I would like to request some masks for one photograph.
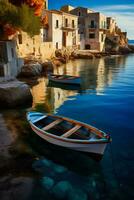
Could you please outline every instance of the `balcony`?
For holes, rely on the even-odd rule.
[[[63,29],[61,30],[73,31],[77,29],[77,26],[72,24],[63,24],[61,28]]]
[[[91,29],[96,29],[97,27],[97,25],[88,25],[88,28]]]

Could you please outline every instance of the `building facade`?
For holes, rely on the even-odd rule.
[[[5,41],[0,41],[0,77],[16,77],[19,73],[21,70],[22,65],[24,64],[23,59],[22,59],[17,56],[16,49],[16,43],[15,41],[7,40]]]
[[[70,9],[72,8],[68,6],[64,6],[60,9],[62,10],[67,12],[67,11],[72,14],[78,16],[78,32],[80,36],[80,49],[83,49],[96,50],[100,52],[105,51],[105,42],[107,26],[107,20],[106,16],[98,12],[96,12],[90,9],[81,7],[74,8]]]
[[[54,56],[54,50],[52,44],[52,42],[47,40],[43,40],[43,35],[44,33],[42,28],[40,31],[40,34],[35,36],[31,38],[27,33],[22,31],[18,34],[17,39],[17,51],[19,56],[22,57],[28,58],[33,57],[39,59],[45,60],[46,59]]]
[[[86,17],[88,13],[92,13],[94,11],[87,8],[80,7],[74,8],[70,6],[64,6],[62,7],[61,8],[62,11],[69,12],[69,13],[77,16],[78,18],[78,32],[80,39],[80,49],[85,49],[85,17]]]
[[[93,12],[95,13],[89,13],[85,19],[85,32],[86,30],[85,39],[85,49],[93,50],[97,50],[97,51],[101,52],[105,51],[105,43],[106,33],[107,29],[106,16],[98,12],[97,13]]]
[[[48,26],[44,28],[45,36],[44,40],[48,41],[52,41],[52,47],[55,49],[61,49],[65,47],[66,48],[72,48],[76,46],[78,46],[78,20],[77,16],[67,13],[61,11],[53,10],[45,10],[43,14],[44,16],[46,15],[48,19]]]

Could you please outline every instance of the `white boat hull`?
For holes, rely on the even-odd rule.
[[[60,146],[72,149],[78,151],[92,153],[103,155],[105,149],[107,145],[107,142],[97,143],[86,143],[88,144],[82,143],[77,143],[69,142],[62,140],[61,140],[51,137],[46,133],[35,127],[31,124],[31,127],[34,132],[42,138],[50,143]]]

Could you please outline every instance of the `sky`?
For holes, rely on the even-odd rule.
[[[61,6],[66,5],[70,5],[76,7],[78,6],[87,7],[96,11],[98,11],[106,15],[107,16],[111,16],[116,19],[116,21],[118,25],[122,30],[123,31],[127,31],[129,40],[130,39],[134,39],[134,0],[48,0],[49,4],[49,9],[60,9]]]

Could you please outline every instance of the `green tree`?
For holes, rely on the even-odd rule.
[[[9,24],[16,29],[20,29],[26,32],[31,36],[33,36],[37,34],[39,34],[40,26],[41,26],[40,22],[40,18],[34,15],[34,10],[27,5],[25,4],[23,4],[19,7],[17,7],[8,2],[8,0],[0,0],[0,29],[4,28],[5,23],[6,24]],[[0,30],[1,33],[4,33],[2,32],[4,31]]]

